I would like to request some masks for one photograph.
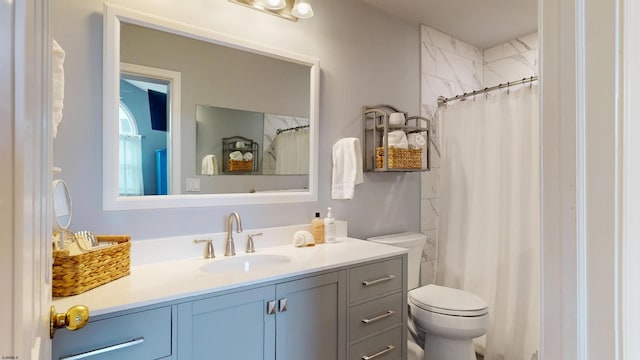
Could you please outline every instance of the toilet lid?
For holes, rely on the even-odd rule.
[[[424,310],[446,315],[461,316],[480,316],[488,313],[488,304],[478,296],[462,290],[434,285],[428,285],[410,291],[408,294],[410,302],[414,305]]]

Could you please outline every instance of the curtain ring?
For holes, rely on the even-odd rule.
[[[510,84],[511,83],[507,82],[507,94],[511,93],[510,92]]]

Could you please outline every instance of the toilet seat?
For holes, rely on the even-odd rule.
[[[488,314],[488,304],[478,296],[462,290],[444,287],[432,284],[412,290],[408,294],[410,303],[423,310],[443,315],[465,317],[476,317]]]

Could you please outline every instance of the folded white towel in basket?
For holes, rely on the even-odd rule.
[[[421,134],[417,133],[412,133],[407,135],[408,142],[409,148],[414,149],[419,149],[423,148],[426,143],[425,139]]]
[[[388,133],[388,146],[391,147],[401,149],[408,149],[408,142],[407,137],[404,131],[398,130],[400,131],[393,131]]]
[[[244,161],[248,161],[253,160],[253,154],[250,152],[246,152],[245,154],[244,152],[243,159]]]
[[[234,151],[229,154],[229,156],[230,160],[241,161],[243,160],[243,155],[241,151]]]
[[[339,140],[334,144],[333,149],[332,194],[332,199],[352,199],[355,191],[355,185],[359,184],[363,182],[363,172],[362,153],[359,138],[344,138]]]

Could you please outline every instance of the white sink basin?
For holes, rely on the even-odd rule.
[[[246,255],[230,257],[213,261],[204,265],[200,269],[205,272],[214,273],[246,272],[250,272],[278,265],[289,263],[291,260],[290,256],[270,254],[249,254],[251,255]]]

